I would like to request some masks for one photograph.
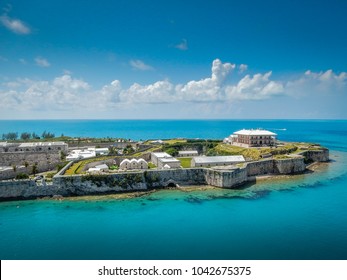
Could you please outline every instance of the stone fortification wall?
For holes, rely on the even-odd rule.
[[[261,175],[270,174],[274,173],[274,163],[273,159],[268,159],[266,160],[262,160],[253,162],[249,162],[246,164],[247,174],[249,176],[256,176]]]
[[[16,167],[15,170],[11,167],[7,168],[4,170],[0,170],[0,180],[5,180],[15,178],[17,174],[23,173],[28,174],[29,174],[29,170],[23,166],[19,166],[21,167]]]
[[[30,180],[14,180],[10,181],[0,181],[0,200],[23,199],[27,199],[40,197],[47,196],[53,196],[57,194],[59,188],[55,186],[38,186],[34,181]]]
[[[195,185],[206,184],[204,169],[173,169],[171,170],[150,170],[133,172],[98,175],[55,176],[53,179],[54,185],[58,185],[63,189],[68,189],[70,193],[79,193],[84,190],[88,193],[117,192],[121,191],[142,190],[165,187],[178,184],[191,185]]]
[[[118,193],[116,192],[133,191],[146,190],[147,186],[144,182],[142,172],[132,173],[123,173],[107,175],[88,175],[80,176],[82,175],[68,176],[55,176],[53,179],[53,183],[55,186],[59,186],[59,194],[65,196],[88,195],[97,194]]]
[[[298,158],[274,160],[274,173],[277,174],[290,174],[301,173],[305,171],[306,167],[303,157],[298,157]]]
[[[138,191],[156,188],[172,186],[176,184],[181,185],[202,185],[207,184],[219,187],[230,188],[236,186],[245,182],[254,176],[268,174],[291,174],[305,171],[304,157],[289,158],[291,159],[263,160],[255,162],[250,162],[239,168],[224,170],[201,168],[180,169],[158,170],[152,170],[100,175],[87,175],[61,176],[69,165],[59,172],[53,179],[53,185],[47,185],[39,186],[34,182],[29,180],[13,181],[0,181],[0,200],[9,199],[22,199],[56,195],[71,196],[99,194],[123,192],[128,191]],[[315,153],[308,155],[316,158],[326,160],[326,152],[322,152],[322,155]]]
[[[25,163],[29,163],[28,169],[30,173],[33,165],[37,165],[37,172],[41,172],[49,170],[54,169],[57,164],[61,162],[60,153],[34,152],[17,152],[15,153],[0,153],[0,166],[14,166],[12,165],[18,166],[25,165]]]
[[[220,170],[206,169],[205,172],[205,179],[207,184],[210,185],[225,188],[229,188],[237,186],[247,181],[248,179],[247,173],[247,169],[243,167],[244,168],[238,168],[231,170]]]
[[[205,169],[200,169],[190,168],[188,169],[179,169],[157,170],[148,170],[144,172],[144,178],[147,185],[151,188],[166,187],[171,185],[169,184],[188,185],[202,185],[206,184],[205,175]]]
[[[325,162],[329,161],[329,151],[328,149],[324,149],[322,150],[313,150],[305,151],[302,153],[301,154],[308,160],[314,162]]]

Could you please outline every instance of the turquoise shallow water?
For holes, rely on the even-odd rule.
[[[7,259],[347,259],[347,163],[345,122],[331,122],[326,125],[307,122],[303,124],[299,122],[300,130],[308,132],[302,134],[302,140],[320,142],[334,150],[331,155],[333,162],[321,166],[316,172],[278,180],[265,180],[238,190],[211,189],[188,192],[177,190],[164,190],[142,197],[120,200],[108,199],[96,200],[32,201],[4,202],[0,203],[0,259]],[[298,137],[293,131],[287,128],[287,138]],[[276,123],[279,128],[284,123]]]

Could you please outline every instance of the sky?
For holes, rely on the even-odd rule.
[[[281,1],[173,0],[162,1],[154,0],[83,0],[30,0],[0,0],[0,119],[347,119],[347,1],[330,0],[326,1]]]

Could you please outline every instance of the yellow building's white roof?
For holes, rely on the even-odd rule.
[[[276,136],[277,134],[267,130],[259,129],[244,129],[234,132],[234,135],[239,135],[256,136]]]

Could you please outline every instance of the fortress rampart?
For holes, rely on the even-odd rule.
[[[301,173],[305,171],[306,167],[305,161],[329,161],[329,150],[321,151],[309,151],[301,156],[285,159],[269,159],[251,162],[246,163],[237,167],[227,169],[199,168],[137,171],[102,175],[78,175],[68,176],[62,175],[69,166],[69,165],[62,169],[53,179],[53,184],[49,185],[37,183],[29,180],[5,181],[0,181],[0,200],[30,199],[47,196],[51,197],[56,195],[65,196],[76,196],[102,194],[137,191],[144,191],[158,188],[188,185],[210,185],[223,188],[231,188],[236,187],[252,179],[256,176],[270,174],[276,175]]]

